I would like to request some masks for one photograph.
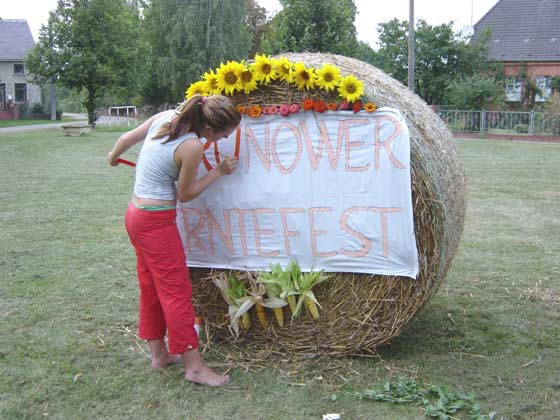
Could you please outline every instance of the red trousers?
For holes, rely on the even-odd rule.
[[[178,354],[198,347],[198,339],[194,326],[195,313],[191,300],[192,292],[189,273],[183,246],[176,224],[176,210],[149,211],[140,209],[130,202],[125,217],[126,228],[137,257],[137,270],[140,289],[139,322],[139,337],[146,340],[164,339],[167,330],[168,337],[169,353]]]

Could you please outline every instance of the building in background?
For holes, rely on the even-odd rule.
[[[506,88],[506,100],[510,102],[520,102],[522,98],[523,81],[522,73],[526,72],[527,78],[533,81],[540,92],[535,99],[536,103],[546,101],[552,95],[552,79],[560,76],[560,0],[501,0],[475,24],[474,38],[486,28],[491,28],[491,37],[489,47],[489,57],[503,63],[507,79]]]
[[[30,105],[41,102],[41,97],[40,88],[29,80],[25,64],[25,58],[28,53],[33,47],[35,43],[29,27],[27,21],[22,19],[0,19],[0,119],[12,119],[17,118],[16,106],[22,104]]]

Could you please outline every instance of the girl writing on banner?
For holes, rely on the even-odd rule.
[[[185,378],[192,382],[213,386],[224,386],[229,380],[229,376],[218,374],[205,364],[198,349],[198,338],[194,326],[195,313],[191,300],[191,285],[182,241],[176,226],[176,200],[184,202],[191,200],[224,175],[232,174],[238,164],[234,157],[225,157],[214,169],[197,178],[197,170],[202,160],[204,149],[201,138],[213,142],[228,137],[239,125],[241,116],[234,105],[228,98],[219,95],[209,96],[194,95],[176,110],[166,111],[155,115],[136,128],[122,135],[108,154],[108,161],[111,166],[116,166],[118,157],[135,144],[144,141],[137,163],[133,194],[125,216],[126,229],[137,256],[137,271],[140,290],[139,319],[139,337],[147,341],[150,349],[153,369],[161,369],[172,363],[183,362],[186,369]],[[169,350],[163,340],[167,331]]]

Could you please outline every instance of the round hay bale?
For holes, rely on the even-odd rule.
[[[329,54],[291,53],[281,55],[293,62],[303,62],[309,67],[318,68],[327,63],[337,66],[343,75],[352,74],[364,82],[365,97],[380,107],[386,106],[399,109],[406,119],[411,135],[411,168],[414,220],[420,270],[416,280],[405,277],[344,273],[333,273],[329,280],[318,285],[313,290],[323,308],[320,320],[316,321],[302,312],[302,316],[290,326],[289,309],[284,308],[286,324],[282,329],[272,321],[266,330],[262,330],[252,309],[252,327],[236,339],[242,343],[250,343],[259,348],[282,352],[338,355],[372,353],[381,344],[398,335],[402,328],[434,294],[443,282],[459,243],[465,216],[465,181],[462,167],[452,141],[452,135],[442,120],[418,97],[401,84],[373,66],[355,59]],[[192,268],[191,275],[194,302],[198,314],[204,318],[213,339],[235,340],[228,329],[227,305],[211,278],[217,273],[210,270]],[[255,95],[255,104],[267,101]],[[235,276],[252,275],[248,273],[235,272]],[[273,320],[272,311],[267,310],[269,321]]]

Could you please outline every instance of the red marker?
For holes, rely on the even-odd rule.
[[[115,161],[118,163],[120,163],[133,167],[137,166],[136,165],[136,163],[123,159],[119,158]]]

